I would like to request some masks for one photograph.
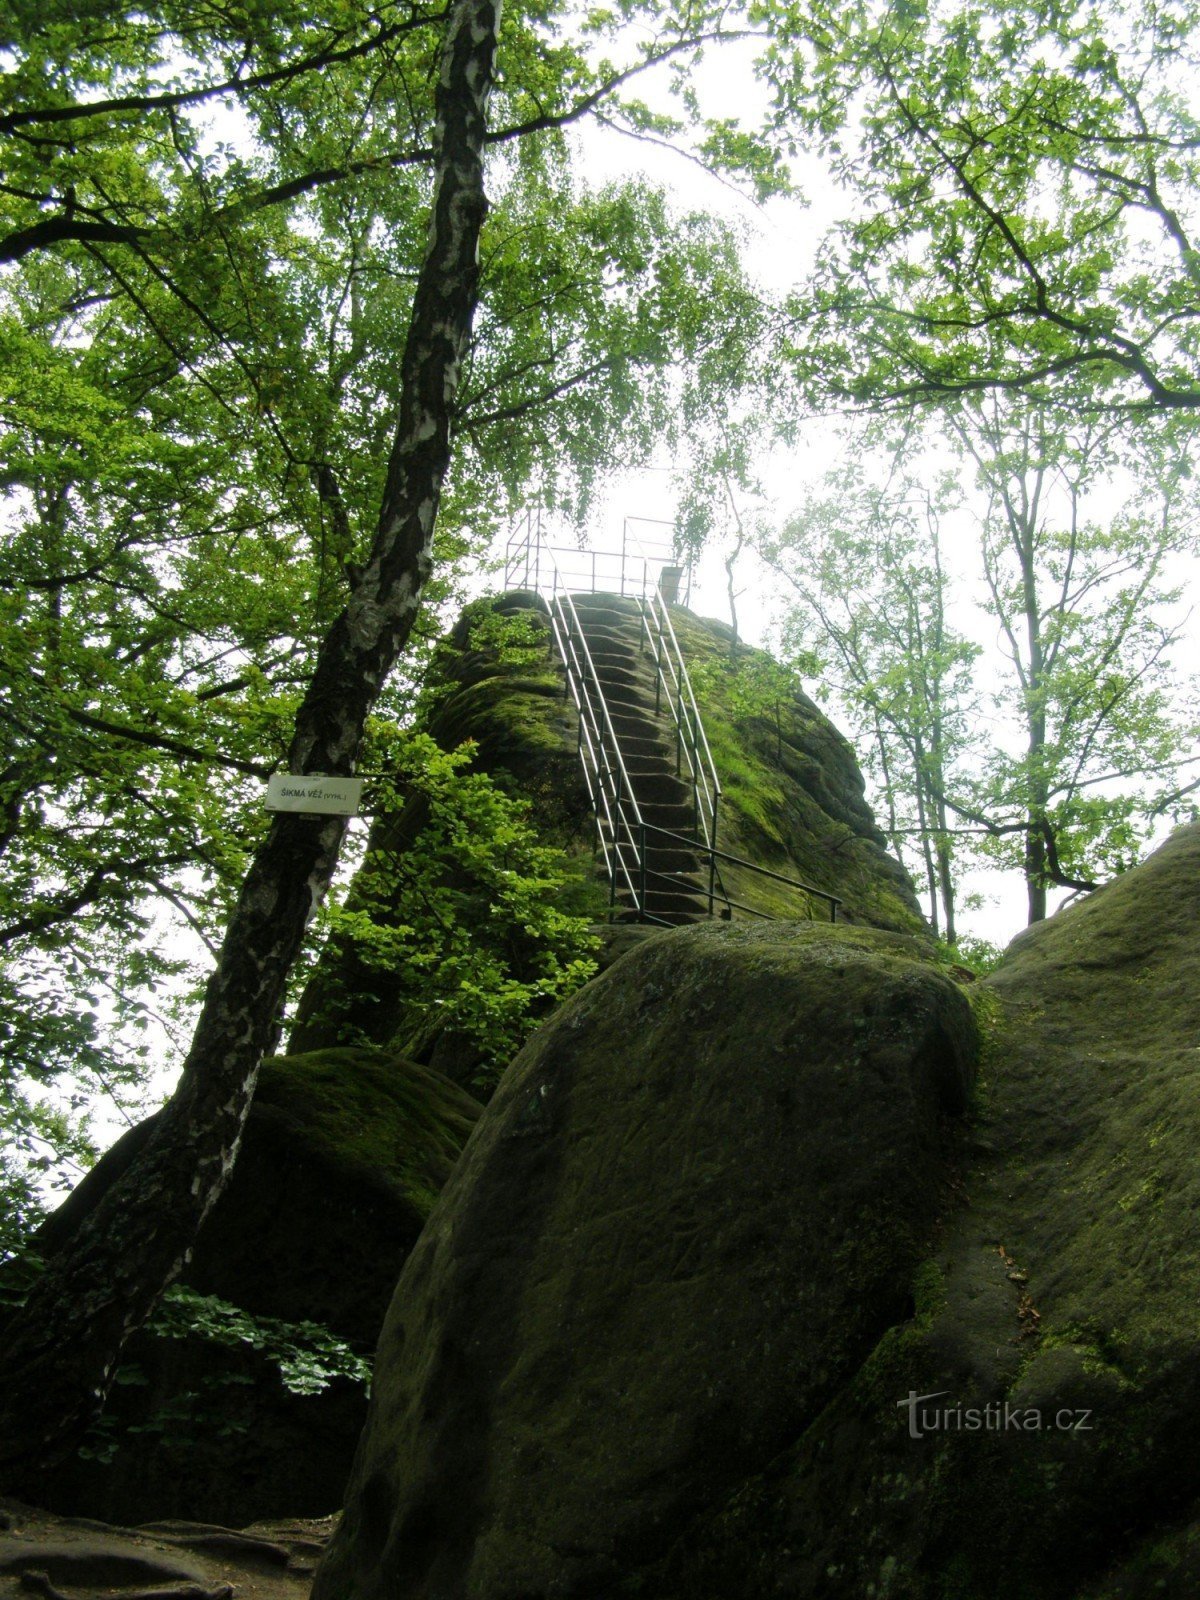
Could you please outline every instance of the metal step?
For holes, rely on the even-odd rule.
[[[611,724],[638,810],[647,827],[645,838],[644,912],[650,917],[677,926],[709,917],[707,864],[700,853],[682,842],[653,833],[661,827],[687,840],[695,830],[693,787],[676,772],[675,736],[656,707],[656,684],[653,657],[644,651],[640,606],[635,600],[603,594],[576,594],[573,601],[597,680],[587,691],[592,710],[605,736]],[[602,836],[638,890],[643,888],[637,838],[620,833],[615,841],[607,824],[600,822]],[[619,920],[636,920],[639,915],[628,887],[619,882],[614,913]]]
[[[633,794],[646,821],[652,820],[646,815],[648,806],[659,804],[684,805],[691,809],[691,786],[675,774],[672,768],[650,773],[629,774],[633,789]]]

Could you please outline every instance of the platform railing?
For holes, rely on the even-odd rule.
[[[546,544],[532,515],[509,538],[505,559],[505,589],[529,589],[547,601],[554,646],[566,669],[567,691],[578,713],[578,749],[609,886],[610,907],[623,891],[640,921],[666,923],[648,910],[648,894],[661,883],[680,890],[681,879],[648,866],[649,836],[663,836],[695,852],[708,881],[695,891],[707,898],[708,915],[732,916],[734,911],[768,919],[772,915],[732,899],[724,889],[718,863],[724,861],[800,891],[829,905],[830,921],[836,920],[839,897],[721,850],[716,845],[722,788],[656,566],[661,565],[626,535],[621,551],[588,551]],[[646,823],[638,805],[607,700],[572,595],[579,593],[615,593],[637,602],[643,650],[654,657],[656,715],[665,707],[675,731],[676,772],[691,784],[694,838]]]

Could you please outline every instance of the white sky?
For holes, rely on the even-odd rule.
[[[793,165],[793,177],[804,193],[804,202],[782,197],[759,206],[675,151],[631,140],[603,127],[587,123],[573,133],[589,182],[599,185],[638,174],[669,189],[675,206],[714,211],[746,232],[746,261],[752,275],[774,294],[785,291],[806,278],[821,239],[846,203],[815,157]],[[677,511],[669,460],[654,469],[613,479],[593,518],[586,543],[593,549],[620,549],[622,521],[630,514],[672,522]],[[839,448],[836,419],[814,419],[805,425],[802,445],[759,464],[768,507],[781,519],[803,506],[805,485],[817,485]],[[1003,946],[1026,924],[1025,887],[1019,873],[984,870],[962,874],[960,896],[981,896],[982,907],[960,909],[960,931]],[[751,69],[753,47],[749,44],[723,46],[694,75],[707,115],[740,117],[753,126],[764,97]],[[975,531],[964,526],[958,538],[951,527],[946,547],[959,592],[957,624],[988,651],[997,649],[996,627],[977,607],[982,592]],[[769,646],[772,625],[779,620],[779,579],[747,552],[738,565],[738,621],[740,634],[750,643]],[[692,610],[728,621],[729,609],[721,549],[713,547],[702,557],[693,581]],[[1183,664],[1190,672],[1200,669],[1200,642],[1194,629]],[[1181,575],[1195,594],[1197,573],[1194,563]],[[1050,894],[1052,909],[1071,897],[1065,890]],[[644,80],[638,91],[653,101],[652,85]]]

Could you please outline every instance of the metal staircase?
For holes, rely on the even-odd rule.
[[[668,566],[665,581],[660,582],[661,566],[636,545],[618,552],[587,552],[544,544],[532,518],[508,541],[504,587],[538,592],[547,603],[555,649],[565,668],[567,691],[578,712],[578,751],[593,810],[613,918],[672,926],[717,916],[769,915],[729,897],[721,881],[720,862],[732,863],[820,898],[835,920],[838,898],[720,850],[716,841],[722,791],[664,592],[675,592],[680,569]]]
[[[595,767],[604,818],[601,841],[608,862],[611,898],[619,916],[675,924],[713,915],[716,888],[715,861],[707,847],[715,845],[719,785],[698,717],[676,728],[673,749],[669,723],[661,716],[661,678],[644,648],[648,629],[662,620],[638,600],[605,594],[558,598],[555,608],[556,634],[583,644],[592,670],[584,679],[588,715],[581,715],[580,727],[610,735],[600,747],[611,758]],[[661,633],[649,634],[662,649]]]

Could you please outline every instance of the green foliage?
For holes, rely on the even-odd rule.
[[[856,731],[861,759],[878,787],[894,847],[923,866],[934,924],[954,942],[956,860],[984,860],[1024,873],[1032,921],[1045,915],[1049,886],[1087,889],[1136,863],[1163,819],[1189,815],[1197,731],[1173,657],[1184,629],[1178,586],[1166,580],[1196,554],[1195,509],[1186,445],[1171,424],[1145,427],[1136,449],[1123,441],[1120,424],[989,398],[946,411],[946,440],[911,426],[892,445],[886,475],[873,480],[858,462],[830,476],[826,491],[765,547],[769,557],[795,588],[786,635],[824,655],[823,693],[835,693]],[[981,582],[974,626],[1000,644],[988,653],[949,620],[970,615],[950,581],[943,525],[976,539]],[[944,469],[946,442],[976,479]]]
[[[262,825],[262,780],[282,762],[318,643],[340,610],[378,513],[397,405],[399,361],[426,232],[433,88],[445,14],[395,4],[203,8],[157,0],[149,6],[9,8],[4,34],[5,98],[0,114],[0,496],[0,859],[0,1131],[12,1209],[33,1215],[27,1157],[67,1170],[87,1152],[79,1113],[102,1096],[132,1103],[165,1045],[156,1017],[184,1027]],[[744,280],[732,231],[711,217],[678,215],[661,193],[633,180],[595,193],[579,181],[562,128],[593,105],[641,131],[647,114],[618,91],[650,59],[683,60],[722,28],[719,13],[654,14],[656,44],[644,52],[626,32],[627,8],[577,18],[577,37],[542,3],[504,14],[479,312],[456,409],[454,462],[439,507],[438,571],[423,593],[430,608],[446,603],[501,521],[534,491],[581,515],[601,474],[688,434],[752,380],[764,312]],[[761,187],[779,165],[682,104],[676,133]],[[425,662],[419,647],[386,691],[385,713],[405,719]]]
[[[349,945],[406,1013],[473,1042],[481,1059],[478,1082],[489,1085],[544,1014],[582,984],[596,970],[588,918],[564,909],[564,889],[571,876],[564,852],[540,843],[528,819],[528,805],[508,797],[486,773],[469,771],[473,746],[444,753],[428,735],[377,727],[372,758],[391,774],[380,786],[380,807],[418,820],[411,838],[379,839],[367,853],[347,903],[330,915],[331,937]]]
[[[169,1289],[146,1328],[156,1337],[175,1339],[197,1337],[225,1346],[245,1345],[260,1352],[278,1368],[283,1384],[292,1394],[307,1395],[322,1392],[337,1377],[370,1386],[371,1364],[324,1326],[308,1321],[293,1323],[274,1318],[256,1317],[217,1297],[201,1295],[181,1285]]]
[[[955,864],[948,796],[954,792],[972,744],[972,665],[980,651],[949,623],[950,583],[943,561],[941,525],[948,487],[932,488],[895,467],[881,482],[866,470],[860,459],[827,475],[820,494],[762,545],[765,556],[795,591],[784,629],[789,648],[806,653],[823,699],[834,693],[855,731],[858,756],[881,796],[884,824],[895,852],[924,878],[932,927],[955,941]]]
[[[172,1340],[194,1338],[230,1348],[246,1347],[257,1351],[277,1369],[285,1389],[298,1396],[318,1395],[339,1379],[370,1387],[372,1364],[324,1325],[308,1321],[294,1323],[275,1318],[255,1316],[215,1296],[205,1296],[179,1284],[170,1287],[144,1329],[152,1337]],[[205,1413],[228,1385],[253,1381],[244,1375],[226,1374],[200,1380],[200,1389],[176,1395],[145,1422],[121,1427],[105,1416],[93,1426],[79,1452],[83,1458],[109,1463],[126,1434],[186,1432],[197,1414]],[[28,1247],[6,1248],[0,1278],[0,1309],[19,1307],[46,1264]],[[114,1379],[118,1386],[141,1386],[148,1381],[136,1362],[125,1362]],[[236,1433],[237,1422],[229,1422],[223,1431]]]
[[[198,1338],[226,1348],[246,1347],[257,1351],[276,1368],[285,1389],[298,1396],[316,1396],[340,1378],[370,1388],[371,1364],[325,1327],[312,1322],[290,1323],[278,1319],[256,1317],[214,1296],[203,1296],[178,1285],[168,1290],[144,1330],[152,1337],[171,1339]],[[248,1427],[229,1403],[229,1390],[255,1381],[245,1373],[230,1372],[200,1377],[193,1388],[171,1395],[141,1423],[121,1423],[106,1413],[90,1429],[78,1452],[83,1459],[109,1465],[122,1445],[137,1436],[169,1435],[175,1441],[189,1439],[200,1428],[209,1433],[218,1417],[217,1437],[233,1440]],[[118,1370],[113,1382],[119,1387],[142,1387],[149,1381],[136,1362],[125,1362]]]
[[[1195,316],[1199,125],[1189,88],[1197,69],[1195,8],[1186,3],[1113,5],[922,0],[885,7],[832,8],[773,0],[760,10],[774,36],[766,61],[779,136],[824,148],[849,197],[843,220],[826,242],[816,276],[793,295],[793,350],[813,394],[902,406],[997,386],[1082,407],[1193,409],[1200,405],[1200,333]]]
[[[546,632],[544,622],[537,614],[524,611],[503,612],[490,608],[480,608],[470,623],[468,647],[471,651],[484,653],[498,667],[517,666],[538,668],[544,663],[546,652]]]
[[[979,976],[985,976],[996,968],[1002,959],[1004,952],[1002,947],[994,942],[982,938],[960,934],[954,952],[956,959],[964,963]]]
[[[1186,446],[1169,427],[1145,432],[1136,452],[1122,447],[1112,424],[992,401],[960,408],[952,420],[956,438],[987,501],[979,526],[987,610],[998,626],[1008,660],[994,700],[1020,734],[1010,747],[998,741],[986,759],[973,806],[989,820],[981,843],[998,861],[1022,866],[1030,887],[1031,920],[1044,913],[1047,884],[1086,889],[1136,863],[1162,816],[1179,816],[1200,732],[1172,658],[1187,626],[1179,610],[1180,591],[1167,575],[1197,553],[1194,494]]]

